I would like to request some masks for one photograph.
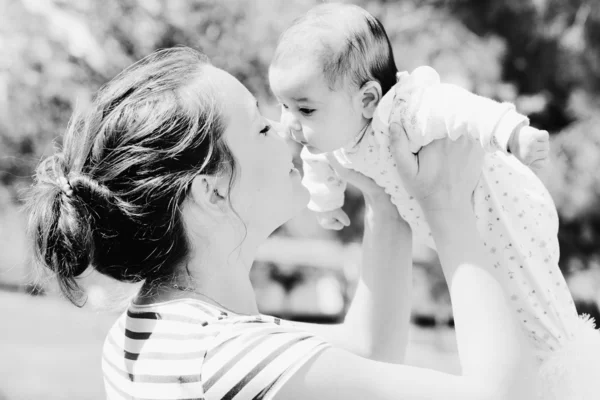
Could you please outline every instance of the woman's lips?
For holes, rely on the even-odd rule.
[[[324,152],[312,146],[308,145],[305,146],[309,153],[316,155],[321,154]]]

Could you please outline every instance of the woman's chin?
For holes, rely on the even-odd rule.
[[[284,221],[280,224],[282,225],[301,214],[306,208],[310,200],[310,196],[308,190],[302,186],[302,190],[299,190],[295,195],[293,199],[289,202],[289,206],[287,214]]]

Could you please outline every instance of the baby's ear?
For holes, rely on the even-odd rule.
[[[382,97],[382,91],[381,86],[378,82],[374,81],[369,81],[363,85],[360,91],[361,98],[361,102],[363,117],[367,119],[372,119],[376,108],[378,104]]]

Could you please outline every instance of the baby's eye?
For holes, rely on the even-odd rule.
[[[266,136],[270,129],[271,129],[271,125],[266,125],[259,133],[264,136]]]
[[[300,108],[299,110],[302,114],[306,116],[310,116],[315,110],[314,109]]]
[[[280,104],[284,109],[288,109],[288,106],[284,104]]]

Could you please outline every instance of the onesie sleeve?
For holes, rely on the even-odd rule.
[[[461,136],[466,135],[478,141],[486,152],[498,151],[507,152],[510,136],[516,129],[529,124],[528,118],[517,112],[514,105],[510,103],[501,103],[472,93],[456,85],[441,83],[438,73],[430,67],[420,67],[410,74],[399,74],[399,80],[395,88],[394,107],[398,107],[397,114],[415,147],[414,151],[435,139],[446,137],[456,140]]]
[[[344,200],[344,192],[346,188],[346,182],[341,179],[329,163],[325,154],[312,154],[304,147],[301,153],[301,158],[303,162],[303,171],[304,175],[302,181],[303,185],[307,188],[310,194],[310,200],[308,207],[311,211],[321,212],[330,211],[342,207]]]
[[[204,396],[205,400],[228,399],[249,400],[272,399],[288,379],[304,364],[330,345],[322,339],[312,334],[298,329],[290,323],[275,318],[271,321],[258,319],[243,320],[232,325],[215,339],[211,348],[207,351],[203,364],[202,371]]]

